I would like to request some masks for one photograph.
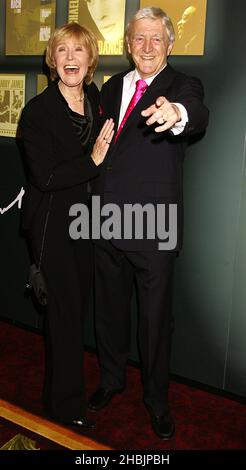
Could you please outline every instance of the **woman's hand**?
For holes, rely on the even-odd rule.
[[[114,123],[112,118],[106,120],[98,136],[94,145],[91,157],[96,165],[96,166],[100,165],[103,161],[106,155],[114,134]]]

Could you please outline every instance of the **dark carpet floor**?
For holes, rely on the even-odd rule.
[[[97,427],[95,431],[86,433],[86,435],[116,449],[156,449],[203,450],[246,449],[246,407],[242,403],[190,386],[172,381],[170,389],[170,402],[176,425],[176,435],[169,441],[162,441],[155,436],[152,430],[149,417],[142,401],[142,389],[139,370],[135,367],[129,366],[128,371],[127,389],[121,394],[114,397],[113,401],[107,408],[96,414],[89,413],[96,419]],[[41,400],[41,394],[44,369],[44,361],[43,340],[41,335],[4,322],[0,322],[0,398],[8,401],[36,414],[44,416]],[[87,388],[88,395],[94,390],[99,381],[99,371],[95,354],[85,353]]]

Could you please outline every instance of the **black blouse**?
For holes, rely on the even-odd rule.
[[[66,109],[74,127],[83,147],[86,147],[88,144],[92,129],[93,123],[93,117],[91,105],[88,98],[86,93],[84,93],[84,116],[72,110],[69,106],[66,100],[62,94],[57,83],[57,89],[62,100],[65,105]]]

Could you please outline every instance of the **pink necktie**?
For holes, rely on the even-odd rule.
[[[125,123],[132,111],[135,106],[146,90],[148,86],[144,80],[140,79],[136,81],[136,89],[128,106],[124,116],[116,134],[114,139],[114,143],[116,142],[123,127]]]

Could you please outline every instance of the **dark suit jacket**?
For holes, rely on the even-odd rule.
[[[93,193],[100,195],[103,203],[116,203],[122,208],[124,204],[146,203],[159,204],[178,204],[178,210],[177,245],[176,250],[180,249],[182,243],[183,209],[183,162],[187,136],[204,130],[208,122],[208,110],[203,104],[203,88],[199,80],[175,71],[171,66],[167,66],[153,81],[137,104],[126,122],[116,143],[112,145],[102,166],[100,175],[94,182]],[[183,104],[187,110],[189,120],[181,136],[174,136],[169,132],[158,134],[154,132],[155,125],[148,127],[145,123],[147,119],[141,116],[141,111],[154,103],[158,96],[165,96],[169,101]],[[117,127],[122,96],[123,78],[128,71],[116,75],[103,85],[101,93],[101,111],[103,118],[113,117]],[[157,242],[153,240],[127,240],[111,240],[119,248],[127,250],[144,250],[151,251],[157,249]]]
[[[24,141],[26,163],[28,171],[28,183],[23,203],[22,229],[31,229],[35,218],[36,229],[35,233],[42,232],[49,201],[49,194],[53,192],[52,209],[48,227],[53,227],[60,236],[65,232],[68,238],[69,211],[71,204],[87,202],[87,182],[98,175],[99,170],[90,157],[93,145],[99,130],[99,92],[94,84],[84,87],[91,104],[93,116],[93,128],[90,138],[89,146],[85,153],[75,129],[57,89],[56,83],[52,83],[45,91],[31,100],[23,110],[20,123],[20,132]]]

